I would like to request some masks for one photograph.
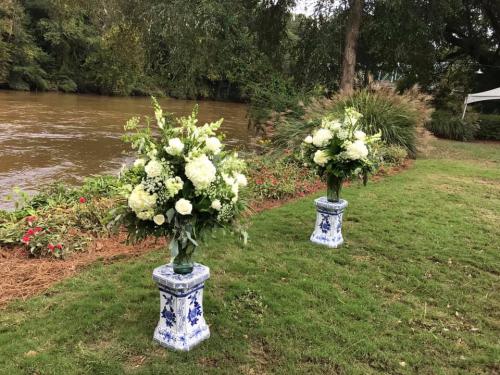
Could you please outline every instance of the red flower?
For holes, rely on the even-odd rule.
[[[85,202],[87,201],[85,197],[80,197],[79,200],[79,202],[83,204],[83,203],[87,203]]]
[[[260,179],[256,179],[255,182],[257,185],[262,185],[263,184],[263,180],[259,178]]]
[[[34,231],[35,234],[44,230],[43,229],[42,227],[36,227],[35,226]]]
[[[38,219],[37,218],[36,216],[29,216],[25,218],[26,222],[28,222],[30,224]]]
[[[55,247],[58,249],[62,249],[62,244],[57,244]]]
[[[55,247],[51,242],[49,245],[48,243],[48,248],[50,252],[53,252],[55,248]]]
[[[25,235],[26,237],[31,236],[32,236],[36,233],[34,229],[30,228],[26,231]]]
[[[22,239],[22,242],[26,244],[29,244],[30,240],[30,237],[25,235]]]

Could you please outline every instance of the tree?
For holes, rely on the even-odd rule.
[[[345,44],[342,67],[342,72],[340,88],[343,92],[348,93],[352,92],[354,83],[356,64],[356,59],[358,40],[360,31],[361,21],[364,3],[364,0],[350,0],[350,15],[346,29]]]

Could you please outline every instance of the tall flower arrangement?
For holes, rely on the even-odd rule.
[[[306,163],[316,169],[319,175],[327,179],[327,199],[334,202],[339,201],[341,188],[343,180],[357,174],[366,174],[370,172],[376,163],[376,150],[381,138],[381,132],[371,136],[364,133],[360,127],[361,114],[352,108],[346,108],[343,117],[339,119],[331,116],[323,117],[319,126],[313,130],[312,134],[305,138],[302,145],[302,156]]]
[[[124,192],[127,202],[121,209],[114,222],[126,224],[130,240],[134,241],[142,239],[149,235],[169,237],[171,254],[174,258],[174,271],[178,273],[189,273],[192,269],[191,257],[198,244],[199,237],[204,231],[219,226],[228,226],[244,208],[244,202],[240,198],[240,191],[248,184],[244,174],[245,164],[235,152],[226,151],[222,142],[222,137],[215,135],[223,120],[197,127],[197,106],[191,115],[174,120],[170,114],[165,114],[155,99],[153,99],[156,127],[153,131],[149,118],[145,126],[139,126],[140,119],[136,117],[129,120],[125,126],[128,133],[125,138],[137,152],[138,156],[133,165],[124,175]]]

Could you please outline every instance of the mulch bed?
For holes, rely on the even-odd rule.
[[[126,233],[123,232],[109,237],[96,238],[89,246],[85,252],[73,253],[63,259],[45,258],[29,258],[27,253],[22,247],[6,250],[0,249],[0,268],[1,272],[0,285],[0,308],[4,307],[11,301],[18,299],[24,300],[44,292],[57,282],[70,277],[96,261],[110,262],[138,256],[153,250],[166,247],[166,241],[153,238],[147,239],[139,244],[131,245],[125,245]],[[309,185],[295,197],[279,200],[265,200],[253,202],[250,206],[250,214],[277,207],[305,196],[325,189],[324,183],[318,181]],[[376,175],[371,178],[376,182],[385,176],[396,174],[403,170],[408,168],[413,164],[413,160],[408,160],[401,166],[388,169],[383,169]],[[349,186],[350,182],[346,182],[343,186]]]

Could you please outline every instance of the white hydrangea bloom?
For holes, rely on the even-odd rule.
[[[211,204],[211,208],[216,210],[219,211],[221,209],[222,205],[220,200],[219,199],[215,199]]]
[[[364,158],[368,156],[368,150],[365,144],[362,140],[356,140],[356,141],[346,147],[346,156],[350,159],[352,160],[356,160]]]
[[[366,133],[360,130],[358,130],[354,132],[354,136],[356,139],[364,141],[366,137]]]
[[[235,180],[234,177],[230,176],[226,174],[222,174],[223,179],[226,184],[231,186],[235,184]]]
[[[155,159],[151,159],[145,167],[145,171],[148,177],[152,178],[160,176],[163,170],[163,167],[161,163],[157,160]]]
[[[349,135],[348,131],[344,129],[340,129],[337,134],[337,137],[341,140],[346,140]]]
[[[167,190],[168,196],[169,197],[173,197],[182,189],[184,184],[181,178],[177,176],[167,179],[165,182],[165,186]]]
[[[313,140],[313,137],[310,135],[308,135],[304,140],[304,142],[308,144],[312,144]]]
[[[192,182],[196,189],[201,190],[208,188],[211,183],[215,180],[216,176],[216,168],[206,155],[202,155],[186,163],[185,173],[189,180]]]
[[[214,137],[210,137],[205,140],[206,147],[206,151],[207,150],[213,154],[216,155],[220,153],[222,145],[218,138]]]
[[[133,164],[134,167],[138,167],[141,168],[145,166],[146,162],[147,161],[143,158],[139,158],[135,160]]]
[[[138,213],[144,211],[150,210],[155,207],[157,198],[157,194],[150,194],[144,190],[143,184],[140,184],[135,186],[130,195],[128,199],[128,205],[134,212]]]
[[[160,214],[153,216],[153,220],[155,224],[161,226],[165,221],[165,216],[161,214]]]
[[[246,176],[240,173],[237,173],[235,177],[235,180],[237,184],[241,187],[246,187],[248,183]]]
[[[329,129],[325,129],[321,128],[314,134],[312,142],[317,147],[323,147],[327,145],[330,140],[333,136],[333,134]]]
[[[167,153],[173,156],[175,156],[179,155],[183,152],[184,148],[184,144],[182,142],[179,138],[171,138],[173,139],[169,139],[168,143],[169,145],[165,147],[164,148]]]
[[[313,159],[315,163],[321,166],[325,166],[326,164],[330,159],[327,153],[323,150],[317,150],[314,155],[314,157]]]
[[[183,215],[187,215],[191,214],[192,210],[192,205],[190,201],[183,198],[182,198],[178,200],[175,205],[175,209],[179,214]]]

